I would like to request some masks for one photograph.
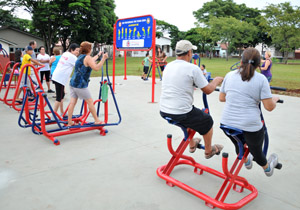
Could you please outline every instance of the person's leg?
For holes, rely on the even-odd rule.
[[[23,87],[25,84],[25,74],[23,74],[21,80],[20,87],[17,92],[16,98],[17,102],[21,102],[20,96],[22,89],[23,91]]]
[[[72,120],[72,118],[75,106],[77,102],[78,98],[78,96],[75,91],[75,88],[74,88],[70,86],[70,95],[71,97],[68,109],[68,126],[70,126],[74,125],[74,124]]]
[[[55,84],[56,96],[56,100],[54,106],[54,111],[57,113],[59,107],[61,106],[62,100],[64,96],[64,86],[61,84],[54,81],[52,82]]]
[[[203,136],[205,145],[205,158],[209,158],[216,154],[220,154],[218,153],[223,149],[223,145],[216,144],[212,146],[213,126],[213,121],[210,115],[205,113],[201,110],[195,107],[193,107],[193,108],[189,113],[188,112],[185,120],[179,122],[182,124],[186,127],[190,128],[194,130]]]
[[[86,99],[85,102],[87,103],[89,111],[90,111],[94,119],[95,123],[95,124],[99,124],[103,122],[101,121],[100,120],[97,115],[95,107],[93,103],[93,99],[91,98],[88,99]]]
[[[55,93],[53,92],[55,91],[51,90],[50,85],[50,69],[49,71],[45,71],[46,82],[47,84],[48,89],[48,93]]]
[[[243,133],[246,144],[248,145],[249,151],[253,157],[253,160],[256,161],[258,165],[260,165],[264,169],[268,168],[268,165],[267,160],[264,153],[262,149],[264,140],[264,128],[263,128],[256,132],[248,132],[244,131],[244,133]],[[248,162],[248,158],[244,161],[247,162]]]
[[[75,98],[71,97],[69,106],[68,111],[68,126],[70,126],[74,125],[73,120],[72,122],[72,118],[75,106],[77,102],[77,99],[79,98]]]
[[[44,75],[45,74],[46,82],[48,89],[48,93],[50,89],[50,71],[45,71]]]
[[[43,84],[44,72],[45,71],[40,71],[40,78],[41,84]]]

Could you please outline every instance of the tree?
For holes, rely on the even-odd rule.
[[[261,11],[256,8],[249,8],[244,4],[237,4],[231,0],[215,0],[208,2],[204,3],[203,7],[193,12],[196,19],[201,23],[207,26],[212,18],[233,17],[238,20],[251,24],[257,28],[257,33],[249,43],[243,43],[244,47],[253,46],[257,45],[258,43],[262,43],[269,44],[271,39],[270,36],[266,36],[266,33],[264,29],[260,24],[262,20]],[[238,47],[240,46],[235,46]]]
[[[250,23],[248,23],[244,21],[237,20],[236,18],[230,17],[222,17],[220,18],[211,18],[209,25],[211,28],[213,34],[215,34],[216,38],[217,39],[226,44],[227,44],[226,55],[227,61],[228,59],[228,54],[233,51],[238,47],[241,49],[243,45],[243,44],[248,43],[252,41],[257,32],[257,29]]]
[[[284,55],[284,60],[287,64],[288,54],[289,52],[293,52],[295,49],[300,47],[300,7],[292,7],[289,2],[285,2],[287,3],[283,3],[276,5],[272,4],[266,7],[265,14],[267,21],[267,25],[269,25],[269,31],[272,37],[272,43],[280,48],[280,50]]]
[[[156,37],[158,37],[158,38],[162,36],[164,32],[168,32],[171,39],[171,47],[174,51],[177,42],[185,37],[185,32],[180,31],[177,26],[175,26],[164,21],[160,20],[156,20],[156,31],[157,29]]]
[[[16,0],[8,1],[0,0],[0,5],[4,2],[13,9],[17,7],[25,7],[25,10],[32,14],[34,28],[34,32],[39,34],[44,40],[49,53],[50,53],[52,48],[58,40],[60,40],[65,51],[68,43],[67,41],[72,42],[76,41],[78,43],[86,40],[91,42],[95,41],[105,43],[112,43],[113,25],[116,20],[116,16],[114,12],[115,7],[114,0],[63,0],[47,1],[25,0]]]
[[[211,29],[207,27],[196,27],[198,28],[193,28],[186,32],[185,40],[186,39],[190,41],[195,45],[196,45],[198,49],[197,51],[200,53],[205,53],[207,49],[211,51],[213,46],[214,46],[214,40],[211,33]]]
[[[0,9],[0,18],[1,16],[0,23],[0,27],[6,26],[10,26],[18,29],[23,31],[27,31],[28,32],[32,27],[31,21],[29,20],[21,19],[14,16],[10,10],[6,10]]]

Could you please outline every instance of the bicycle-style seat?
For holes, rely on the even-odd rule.
[[[243,130],[238,129],[230,126],[225,125],[221,125],[220,127],[227,135],[232,137],[237,141],[239,149],[239,153],[238,158],[240,160],[243,158],[244,154],[244,147],[245,141],[243,135]]]
[[[169,124],[175,125],[181,128],[184,134],[184,140],[187,140],[188,138],[188,133],[187,128],[176,121],[175,122],[172,118],[168,117],[163,117],[164,119],[168,121]]]

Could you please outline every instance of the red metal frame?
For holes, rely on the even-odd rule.
[[[186,140],[183,139],[175,152],[172,146],[172,136],[168,134],[167,142],[168,148],[172,156],[170,160],[167,165],[163,165],[157,169],[157,175],[166,181],[167,184],[172,187],[177,186],[199,198],[205,201],[205,203],[208,207],[213,208],[217,207],[223,209],[238,209],[244,206],[251,201],[256,198],[258,193],[256,189],[253,185],[249,184],[245,178],[238,176],[238,175],[249,152],[247,147],[248,146],[244,145],[244,155],[242,160],[236,159],[229,171],[227,166],[228,162],[228,154],[223,153],[222,164],[223,173],[198,163],[190,156],[183,155],[183,153],[188,146],[190,141],[194,137],[195,131],[191,129],[188,129],[189,138]],[[220,178],[225,179],[217,194],[215,198],[213,198],[179,181],[170,176],[173,170],[177,165],[189,165],[194,167],[194,172],[199,175],[203,175],[203,172],[207,172]],[[232,187],[236,191],[241,193],[245,188],[251,192],[240,200],[234,203],[225,203],[225,200],[228,194]],[[238,190],[237,186],[241,187]]]
[[[21,111],[21,108],[17,106],[23,105],[21,104],[16,104],[16,98],[18,90],[19,90],[23,74],[24,74],[24,69],[28,67],[31,67],[34,72],[35,75],[39,86],[42,91],[44,91],[43,87],[39,78],[39,76],[38,72],[40,69],[41,68],[45,66],[41,66],[37,68],[31,64],[26,64],[20,69],[19,74],[19,76],[15,91],[14,95],[12,100],[8,99],[5,100],[10,101],[12,101],[11,105],[10,102],[8,105],[12,106],[16,111]],[[29,76],[30,75],[26,75],[29,77],[30,85],[31,85],[34,96],[36,96],[37,95],[34,84]],[[33,110],[34,108],[35,102],[29,102],[27,101],[29,106],[29,110]],[[23,89],[24,94],[25,96],[26,89],[24,86]]]
[[[11,106],[13,106],[11,105],[13,104],[8,102],[10,101],[12,102],[12,99],[8,99],[7,96],[8,98],[8,94],[10,90],[10,89],[14,89],[16,88],[19,75],[18,73],[18,75],[14,74],[15,69],[18,67],[19,63],[15,63],[17,64],[14,64],[13,69],[10,75],[9,82],[8,80],[7,86],[3,99],[0,99],[1,100],[3,100],[6,105]],[[12,85],[12,82],[14,78],[14,85]],[[0,88],[0,93],[1,91],[1,86]],[[1,81],[1,85],[2,87],[2,83]]]
[[[129,51],[148,51],[152,50],[152,54],[153,60],[155,60],[156,54],[155,55],[156,45],[155,39],[156,37],[156,21],[152,15],[144,15],[142,16],[131,17],[129,18],[118,19],[114,25],[113,42],[113,85],[113,90],[115,93],[115,52],[118,51],[124,51],[124,80],[127,80],[126,71],[126,52]],[[153,20],[152,43],[152,47],[148,49],[129,49],[131,50],[125,49],[120,49],[120,50],[116,48],[116,23],[119,21],[128,19],[145,17],[147,16],[151,16]],[[152,73],[152,95],[151,102],[154,103],[155,85],[155,62],[153,62]]]
[[[83,127],[84,124],[88,123],[87,119],[90,113],[90,111],[88,111],[86,103],[84,103],[84,112],[81,116],[77,118],[73,118],[73,121],[81,124],[77,126],[67,127],[68,122],[66,121],[65,121],[63,129],[58,129],[57,131],[51,132],[47,131],[46,126],[49,125],[57,124],[57,122],[46,123],[46,118],[50,119],[50,115],[52,114],[51,110],[45,110],[47,103],[45,102],[44,93],[45,92],[41,91],[37,93],[39,97],[38,105],[39,103],[39,105],[40,129],[34,125],[33,129],[46,137],[50,140],[56,145],[60,145],[60,143],[57,139],[56,137],[70,134],[79,133],[92,130],[98,130],[100,131],[100,135],[105,136],[107,131],[105,130],[103,125],[92,125],[88,127]],[[104,104],[104,123],[106,124],[108,121],[108,99]],[[60,121],[64,121],[57,113],[53,111],[56,116],[59,120]],[[94,105],[102,101],[102,99],[97,99],[99,100],[94,101]],[[29,111],[28,108],[25,114],[25,118],[28,114],[29,117]],[[68,109],[68,107],[65,112],[66,113]]]

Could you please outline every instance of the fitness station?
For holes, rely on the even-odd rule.
[[[230,65],[221,69],[226,76],[215,76],[216,69],[210,68],[211,63],[220,58],[214,58],[208,62],[208,58],[189,40],[178,40],[174,52],[176,58],[167,60],[166,55],[161,56],[157,53],[156,38],[158,20],[148,13],[146,15],[117,19],[113,19],[112,52],[98,52],[92,57],[94,45],[86,40],[86,52],[82,51],[83,46],[73,43],[77,47],[69,53],[78,52],[65,59],[62,54],[59,61],[67,62],[76,57],[67,85],[61,85],[62,94],[61,103],[65,100],[65,111],[59,114],[55,105],[59,97],[49,94],[54,92],[45,91],[46,85],[40,73],[45,66],[43,62],[36,64],[31,56],[32,63],[8,61],[4,66],[0,64],[0,125],[1,131],[0,170],[0,209],[7,210],[23,209],[86,210],[174,210],[183,209],[194,210],[198,209],[253,210],[299,210],[300,205],[297,192],[300,185],[299,176],[299,151],[300,98],[286,95],[279,95],[277,91],[287,91],[288,87],[275,87],[259,72],[261,65],[260,52],[252,47],[245,48],[241,58],[231,60]],[[127,55],[129,51],[145,51],[146,57],[141,64],[142,57],[138,63],[138,71],[146,63],[143,75],[127,75]],[[9,54],[0,45],[0,54],[8,60]],[[117,52],[124,52],[124,58],[117,58]],[[255,125],[249,125],[247,119],[253,119]],[[78,89],[82,89],[83,98],[77,93]],[[225,109],[230,120],[224,119]],[[93,62],[99,68],[95,69],[89,62]],[[25,52],[34,49],[27,45]],[[97,76],[91,74],[92,70],[98,71]],[[222,122],[234,122],[236,126]],[[75,107],[78,98],[80,105]],[[151,90],[151,101],[148,96]],[[184,124],[190,122],[189,127]],[[246,128],[239,128],[240,124]]]

